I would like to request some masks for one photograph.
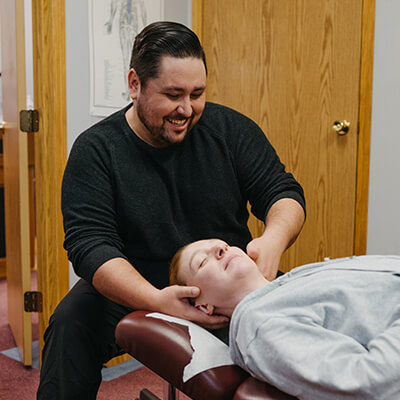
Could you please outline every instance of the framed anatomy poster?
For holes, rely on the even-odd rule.
[[[155,21],[164,20],[164,0],[88,0],[89,29],[90,91],[90,115],[106,116],[120,109],[130,102],[127,80],[132,47],[135,36],[147,25]]]

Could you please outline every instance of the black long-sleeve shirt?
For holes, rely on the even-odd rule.
[[[142,141],[130,128],[125,118],[126,107],[93,126],[79,136],[73,145],[64,175],[62,190],[62,210],[64,219],[65,239],[64,246],[77,274],[90,282],[95,272],[104,262],[117,257],[126,258],[148,280],[157,287],[162,288],[168,284],[168,263],[177,249],[192,241],[205,238],[217,237],[244,249],[251,238],[247,225],[247,199],[255,216],[263,221],[271,205],[281,198],[294,198],[305,208],[304,192],[292,175],[286,172],[275,151],[257,125],[245,116],[229,108],[208,102],[200,119],[182,143],[165,148],[155,148]]]

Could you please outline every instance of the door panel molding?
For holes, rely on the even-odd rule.
[[[362,35],[360,87],[359,131],[358,142],[357,176],[356,199],[355,228],[355,236],[354,255],[361,255],[366,254],[367,240],[368,207],[369,189],[370,142],[371,134],[372,91],[373,79],[374,36],[375,14],[375,0],[363,0]]]

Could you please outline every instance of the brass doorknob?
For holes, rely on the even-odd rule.
[[[348,133],[350,125],[350,122],[349,122],[345,120],[340,120],[342,121],[335,121],[333,124],[333,130],[339,135],[345,135]]]

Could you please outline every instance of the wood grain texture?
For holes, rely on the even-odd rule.
[[[282,269],[287,270],[296,265],[321,260],[325,257],[337,257],[353,255],[354,249],[357,158],[361,51],[362,14],[363,1],[359,0],[350,2],[339,0],[324,2],[317,0],[250,0],[245,2],[222,0],[203,0],[203,23],[202,40],[207,56],[209,71],[207,94],[208,100],[222,103],[241,111],[259,124],[276,149],[283,162],[304,187],[307,201],[307,222],[298,240],[282,259]],[[351,128],[347,136],[338,136],[332,129],[333,121],[345,119],[351,122]],[[263,223],[251,219],[249,225],[255,236],[263,232]]]
[[[202,39],[203,16],[202,8],[203,10],[203,0],[192,0],[192,29],[197,35],[201,43]]]
[[[8,320],[24,366],[32,364],[32,337],[31,314],[24,312],[23,293],[30,290],[30,259],[29,236],[29,194],[28,171],[28,143],[27,134],[20,131],[18,127],[19,115],[19,110],[26,108],[25,63],[24,0],[9,1],[2,0],[0,4],[1,23],[2,81],[3,117],[6,123],[3,141],[4,163],[6,253],[8,258],[7,267]]]
[[[370,142],[371,134],[372,91],[373,75],[374,30],[375,14],[375,0],[363,0],[363,7],[362,42],[361,61],[360,92],[359,126],[358,147],[357,176],[356,207],[355,226],[355,255],[361,255],[366,254],[367,244],[367,227],[369,187]]]
[[[38,288],[43,294],[43,312],[39,314],[39,327],[40,349],[43,345],[43,334],[50,316],[60,300],[67,292],[69,288],[68,265],[66,254],[63,248],[63,231],[61,209],[61,183],[67,156],[66,133],[65,43],[65,5],[63,0],[37,0],[32,3],[33,47],[34,73],[34,89],[35,107],[39,110],[40,122],[39,132],[35,136],[36,201]]]
[[[4,257],[2,258],[0,258],[0,278],[5,278],[6,276],[6,258]]]

